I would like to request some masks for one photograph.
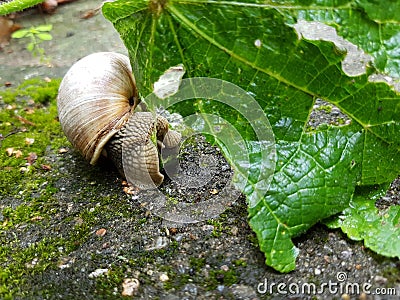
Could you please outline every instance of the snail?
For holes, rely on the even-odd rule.
[[[59,120],[63,131],[70,142],[93,166],[102,154],[113,162],[121,174],[133,185],[140,188],[148,188],[160,185],[164,177],[160,172],[158,151],[163,147],[173,148],[179,145],[182,136],[177,132],[169,129],[168,121],[164,117],[148,112],[134,111],[140,101],[138,92],[128,57],[119,53],[107,52],[101,52],[88,55],[75,63],[67,72],[60,85],[57,98],[57,104]]]

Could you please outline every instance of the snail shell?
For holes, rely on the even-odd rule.
[[[84,57],[72,66],[64,77],[60,85],[57,102],[59,119],[62,128],[69,141],[92,164],[96,163],[105,144],[127,121],[138,103],[138,94],[128,57],[121,54],[110,52],[99,52]]]
[[[159,146],[174,147],[178,145],[181,137],[179,133],[168,129],[168,122],[160,116],[155,117],[151,112],[133,112],[139,101],[138,93],[128,57],[121,54],[110,52],[100,52],[86,56],[74,64],[64,77],[60,85],[57,100],[59,118],[62,129],[70,142],[91,164],[95,164],[102,153],[108,155],[128,181],[140,187],[147,187],[154,182],[157,186],[162,182],[163,176],[159,171],[159,163],[157,149],[151,139],[155,131]],[[128,150],[128,154],[121,155],[123,150]]]

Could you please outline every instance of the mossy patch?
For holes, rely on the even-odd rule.
[[[52,173],[52,162],[47,159],[45,155],[50,151],[56,153],[59,147],[67,142],[61,131],[57,118],[56,97],[60,80],[31,79],[14,88],[10,88],[0,91],[0,141],[1,145],[0,158],[1,163],[0,176],[0,242],[1,246],[0,251],[0,298],[7,299],[18,293],[19,288],[26,274],[40,272],[47,268],[52,259],[58,255],[58,248],[65,244],[65,239],[49,237],[27,244],[21,243],[19,237],[24,231],[36,226],[41,227],[48,217],[52,210],[54,202],[53,194],[56,190],[53,185],[55,178]]]
[[[328,114],[332,112],[332,105],[328,105],[330,104],[326,105],[322,105],[317,108],[317,110],[321,110],[326,111],[324,112]]]
[[[7,187],[9,182],[16,183],[25,177],[20,174],[21,167],[29,167],[24,169],[27,174],[32,173],[37,175],[36,171],[41,169],[46,172],[46,167],[42,167],[47,163],[42,158],[46,150],[50,147],[54,150],[67,142],[61,131],[57,117],[56,98],[58,87],[60,80],[57,79],[51,80],[32,79],[23,83],[18,88],[11,88],[0,92],[0,139],[1,147],[0,160],[2,161],[1,182],[0,191]],[[17,180],[10,180],[17,175]]]
[[[68,142],[62,133],[57,118],[56,97],[60,80],[56,79],[52,80],[32,79],[23,83],[16,88],[10,88],[0,92],[0,144],[1,148],[0,155],[1,166],[0,173],[0,195],[4,197],[14,194],[19,198],[30,192],[36,191],[45,184],[44,193],[51,193],[51,185],[46,184],[46,173],[51,170],[51,163],[44,158],[46,151],[55,150]]]
[[[32,100],[36,103],[46,105],[54,101],[58,93],[58,89],[61,79],[51,79],[33,78],[25,81],[21,83],[18,87],[14,88],[10,87],[0,91],[1,101],[7,104],[14,104],[17,102],[24,102],[24,100]]]

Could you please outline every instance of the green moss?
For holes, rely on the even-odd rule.
[[[247,262],[245,260],[241,259],[236,259],[238,260],[234,260],[233,263],[236,267],[245,267],[247,266]]]
[[[2,200],[0,204],[0,267],[0,299],[11,299],[15,294],[23,298],[24,292],[20,291],[25,277],[31,274],[42,272],[51,264],[52,260],[60,254],[58,248],[66,246],[68,241],[60,237],[56,238],[46,237],[25,246],[14,233],[14,239],[9,238],[10,233],[34,227],[40,228],[49,216],[56,201],[52,196],[56,191],[52,183],[58,178],[51,173],[51,162],[45,160],[46,151],[56,151],[62,145],[66,144],[66,140],[61,131],[57,120],[56,97],[60,80],[47,81],[40,79],[31,79],[14,88],[10,88],[0,91],[0,141],[1,145],[0,160],[0,196]]]
[[[102,298],[108,297],[112,297],[112,299],[125,299],[121,295],[120,291],[117,293],[113,292],[115,287],[121,287],[124,278],[126,273],[126,268],[118,266],[112,266],[109,270],[106,275],[100,276],[96,278],[96,292],[102,295]]]
[[[338,125],[344,125],[345,123],[345,119],[343,118],[338,118],[337,121]]]
[[[167,273],[169,280],[163,283],[163,286],[165,290],[178,289],[180,289],[189,282],[190,282],[190,276],[187,274],[183,274]]]
[[[5,219],[3,223],[0,228],[5,229],[17,224],[30,221],[34,216],[37,216],[37,212],[30,206],[24,205],[20,205],[13,209],[10,207],[5,207],[2,211],[3,218]]]
[[[207,224],[212,225],[213,225],[214,228],[212,232],[212,236],[214,237],[218,237],[222,236],[223,233],[228,231],[230,229],[223,225],[226,218],[226,212],[222,214],[216,219],[211,219],[207,221]]]
[[[332,106],[330,105],[322,105],[318,107],[317,110],[324,110],[327,114],[331,113],[332,109]]]
[[[165,204],[169,207],[170,206],[174,206],[178,204],[179,202],[179,200],[175,197],[171,197],[173,196],[166,195],[167,199],[167,203]]]
[[[41,78],[33,78],[25,81],[15,88],[7,88],[6,90],[0,91],[0,100],[7,104],[14,104],[19,101],[32,100],[36,103],[47,104],[55,99],[57,95],[59,85],[62,79],[45,80]]]
[[[249,233],[246,237],[246,238],[253,246],[258,247],[259,243],[258,242],[257,236],[253,233]]]
[[[142,218],[138,220],[140,226],[141,225],[142,225],[146,223],[147,222],[147,218],[145,217],[143,218]]]
[[[12,299],[14,294],[18,294],[23,296],[24,292],[19,289],[24,282],[24,277],[33,274],[43,272],[51,263],[53,259],[59,255],[59,249],[65,245],[66,241],[60,238],[53,239],[49,238],[45,238],[40,241],[32,244],[28,248],[18,247],[9,247],[3,246],[0,250],[0,261],[4,260],[4,258],[8,258],[7,266],[2,266],[0,273],[0,295],[1,299]]]
[[[37,179],[41,177],[47,171],[50,164],[43,157],[48,147],[54,150],[67,143],[66,139],[62,133],[57,117],[56,98],[59,82],[59,80],[52,80],[49,82],[39,79],[32,79],[25,82],[15,89],[9,89],[0,92],[0,132],[1,133],[0,140],[1,146],[0,159],[1,163],[0,176],[0,195],[9,194],[13,191],[22,187],[32,182],[37,183]]]
[[[221,285],[230,286],[236,283],[238,283],[238,277],[236,273],[236,270],[232,269],[230,269],[226,271],[222,270],[210,270],[209,274],[209,278],[206,281],[206,286],[205,286],[207,290],[212,290],[216,289],[218,285]]]
[[[193,270],[197,273],[199,273],[204,266],[205,266],[206,262],[205,258],[202,258],[190,257],[190,265]]]
[[[305,127],[305,132],[310,133],[312,133],[316,131],[316,128],[308,125]],[[311,119],[310,121],[312,121],[312,122],[316,120]]]
[[[387,282],[386,286],[388,287],[392,287],[399,283],[400,281],[400,270],[399,268],[392,265],[383,270],[383,277],[387,278],[388,281]]]

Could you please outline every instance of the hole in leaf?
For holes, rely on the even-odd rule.
[[[325,124],[339,126],[349,125],[351,123],[351,119],[338,108],[334,105],[328,102],[324,101],[320,99],[317,99],[314,105],[312,110],[308,121],[308,125],[309,129],[314,129],[321,125]]]

